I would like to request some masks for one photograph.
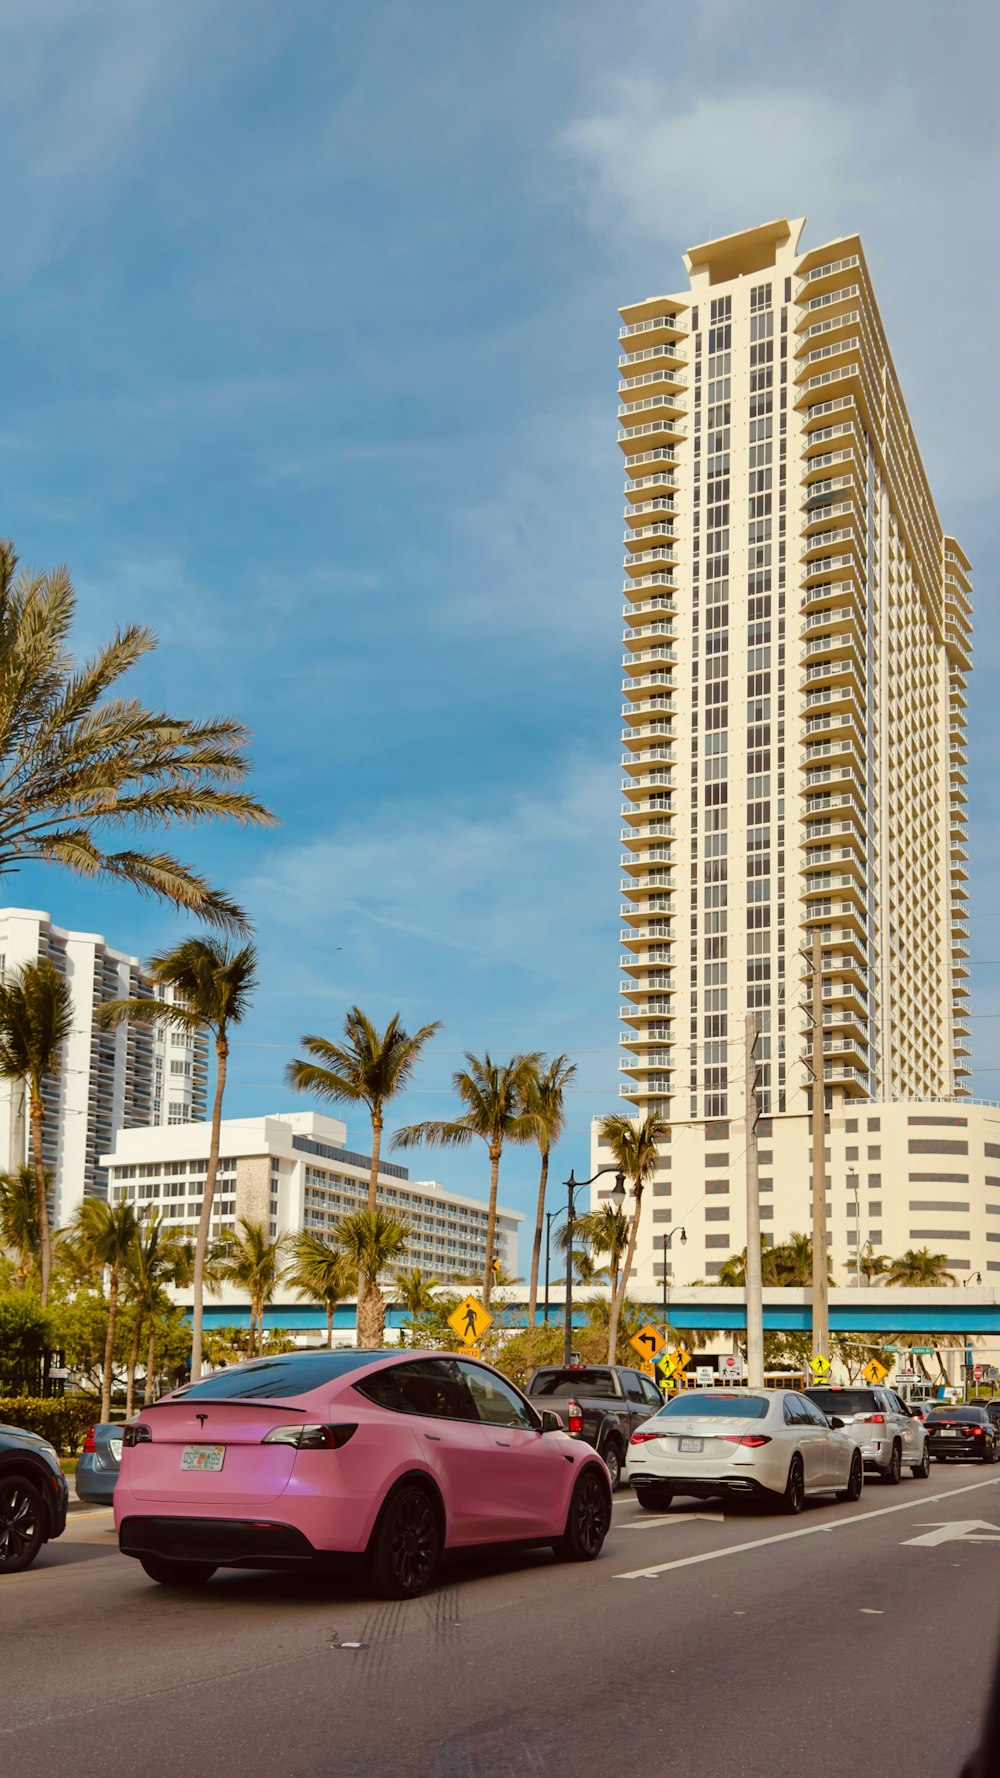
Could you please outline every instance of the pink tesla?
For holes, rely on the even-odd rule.
[[[295,1353],[241,1364],[174,1391],[142,1411],[124,1430],[124,1450],[113,1502],[120,1547],[160,1583],[191,1586],[206,1582],[219,1566],[289,1570],[311,1566],[339,1573],[366,1568],[370,1584],[384,1596],[411,1597],[431,1584],[443,1553],[487,1545],[550,1545],[564,1560],[592,1560],[600,1551],[611,1521],[610,1478],[595,1452],[566,1434],[556,1413],[538,1413],[506,1378],[478,1360],[438,1353],[351,1350]]]

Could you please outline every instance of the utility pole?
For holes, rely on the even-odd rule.
[[[757,1089],[758,1065],[755,1055],[759,1034],[759,1020],[748,1013],[746,1020],[745,1080],[746,1162],[746,1308],[747,1330],[747,1381],[749,1387],[760,1389],[764,1384],[763,1320],[762,1302],[762,1269],[758,1167],[757,1127],[759,1108]]]
[[[814,1354],[829,1358],[828,1261],[826,1201],[824,1052],[823,1047],[823,1007],[821,962],[822,938],[819,928],[813,928],[811,945],[812,1091],[812,1329]]]

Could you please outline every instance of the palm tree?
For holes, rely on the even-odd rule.
[[[540,1058],[530,1077],[524,1109],[534,1113],[540,1120],[536,1140],[541,1156],[539,1184],[529,1281],[528,1326],[535,1326],[539,1268],[550,1153],[565,1128],[564,1093],[578,1070],[565,1054],[560,1054],[545,1066],[545,1058]]]
[[[134,1208],[127,1201],[111,1205],[96,1197],[87,1197],[80,1205],[72,1222],[70,1238],[82,1259],[96,1269],[109,1271],[108,1320],[102,1378],[101,1421],[109,1420],[113,1373],[113,1354],[120,1286],[123,1270],[129,1263],[138,1227]]]
[[[357,1276],[343,1250],[329,1244],[316,1234],[309,1231],[302,1231],[292,1240],[293,1264],[286,1276],[286,1282],[297,1290],[298,1294],[312,1299],[325,1309],[327,1321],[327,1348],[333,1349],[334,1314],[337,1304],[355,1294],[357,1287]]]
[[[171,1002],[154,999],[121,999],[108,1002],[99,1010],[98,1021],[107,1028],[125,1022],[152,1024],[159,1021],[183,1032],[206,1031],[213,1033],[217,1068],[206,1179],[195,1244],[193,1287],[191,1379],[196,1380],[201,1376],[205,1261],[218,1169],[223,1098],[226,1085],[230,1028],[245,1018],[257,983],[257,953],[252,943],[233,950],[226,941],[209,935],[191,938],[153,957],[148,968],[155,984],[172,989],[176,998]]]
[[[0,1246],[13,1250],[17,1257],[15,1276],[16,1287],[23,1291],[32,1266],[39,1254],[39,1230],[38,1203],[34,1167],[23,1163],[16,1171],[0,1174]],[[46,1198],[53,1181],[53,1174],[46,1173]]]
[[[364,1103],[368,1107],[372,1131],[370,1172],[367,1209],[372,1212],[376,1208],[380,1154],[385,1105],[407,1085],[422,1051],[429,1039],[441,1028],[440,1021],[431,1022],[410,1036],[400,1025],[398,1013],[393,1016],[384,1032],[380,1032],[356,1005],[347,1013],[344,1029],[345,1041],[342,1045],[312,1034],[300,1039],[312,1060],[293,1059],[286,1068],[286,1082],[297,1091],[308,1092],[337,1105]]]
[[[289,1241],[287,1233],[272,1237],[265,1222],[243,1217],[227,1238],[227,1257],[223,1265],[228,1279],[250,1297],[249,1357],[255,1356],[258,1348],[263,1351],[263,1311],[273,1296],[282,1276],[282,1260]]]
[[[61,1064],[63,1046],[73,1026],[69,987],[50,959],[43,957],[23,965],[7,980],[0,980],[0,1077],[27,1084],[31,1145],[36,1195],[41,1282],[40,1299],[43,1306],[47,1303],[51,1268],[51,1242],[48,1211],[48,1192],[51,1181],[44,1166],[43,1147],[44,1083],[57,1077]],[[3,615],[0,601],[0,625]]]
[[[869,1241],[862,1246],[860,1257],[860,1269],[870,1285],[874,1279],[887,1275],[891,1269],[892,1262],[887,1255],[874,1252],[873,1244]],[[855,1263],[855,1256],[851,1255],[851,1262],[852,1270]]]
[[[956,1283],[954,1275],[946,1269],[947,1255],[943,1253],[932,1254],[926,1246],[916,1249],[909,1249],[901,1256],[892,1260],[887,1275],[887,1283],[911,1287],[936,1286]]]
[[[393,1138],[392,1148],[408,1149],[426,1142],[449,1147],[466,1147],[477,1137],[487,1145],[491,1169],[482,1293],[483,1304],[488,1309],[493,1279],[493,1261],[499,1168],[504,1144],[538,1141],[543,1133],[543,1121],[535,1111],[524,1110],[540,1058],[539,1051],[514,1055],[507,1064],[495,1064],[487,1051],[481,1059],[466,1051],[467,1070],[458,1071],[452,1076],[454,1090],[468,1110],[456,1120],[432,1120],[403,1128]]]
[[[370,1349],[380,1348],[384,1339],[385,1304],[378,1282],[379,1276],[403,1255],[411,1232],[407,1223],[379,1206],[375,1210],[359,1209],[340,1217],[334,1226],[334,1238],[348,1258],[360,1281],[357,1311],[357,1341],[359,1348]]]
[[[417,1267],[406,1270],[396,1270],[393,1281],[393,1293],[401,1305],[410,1314],[410,1330],[413,1337],[418,1316],[431,1312],[435,1305],[434,1289],[441,1281]]]
[[[134,624],[120,631],[89,660],[77,665],[67,645],[77,599],[66,567],[37,575],[21,570],[11,541],[0,541],[0,877],[31,861],[60,864],[83,878],[125,882],[220,927],[244,928],[243,910],[188,866],[168,854],[136,847],[135,830],[225,817],[260,826],[272,824],[271,813],[239,787],[248,774],[247,729],[227,717],[198,722],[147,709],[137,698],[120,695],[116,685],[157,643],[152,631]],[[108,834],[129,838],[125,850],[107,852]]]
[[[594,1253],[608,1257],[612,1296],[617,1293],[621,1264],[628,1242],[629,1224],[622,1210],[607,1203],[575,1219],[575,1233],[585,1241]]]
[[[619,1169],[631,1183],[634,1206],[622,1268],[621,1282],[612,1295],[608,1332],[608,1364],[615,1364],[618,1324],[634,1258],[644,1186],[656,1168],[659,1146],[670,1137],[670,1125],[656,1115],[648,1115],[640,1122],[616,1113],[603,1119],[599,1127],[599,1140],[610,1152]]]
[[[187,1243],[155,1212],[136,1228],[126,1264],[126,1293],[135,1315],[127,1369],[125,1418],[130,1420],[133,1410],[136,1372],[144,1327],[147,1331],[147,1354],[144,1405],[148,1405],[152,1398],[155,1360],[156,1316],[163,1300],[163,1286],[169,1282],[179,1283],[186,1277],[188,1269]]]

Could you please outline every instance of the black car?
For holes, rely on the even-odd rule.
[[[925,1422],[929,1437],[929,1447],[932,1457],[939,1461],[953,1458],[994,1463],[1000,1458],[1000,1422],[994,1421],[983,1404],[969,1403],[965,1405],[936,1407],[927,1417]]]
[[[22,1571],[33,1562],[43,1543],[61,1535],[65,1528],[68,1506],[68,1487],[55,1447],[33,1432],[0,1424],[0,1575]]]

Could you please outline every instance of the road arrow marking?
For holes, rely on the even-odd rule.
[[[934,1522],[934,1526],[924,1534],[904,1541],[905,1545],[913,1546],[934,1547],[950,1541],[959,1541],[973,1543],[1000,1543],[1000,1526],[980,1520]]]

